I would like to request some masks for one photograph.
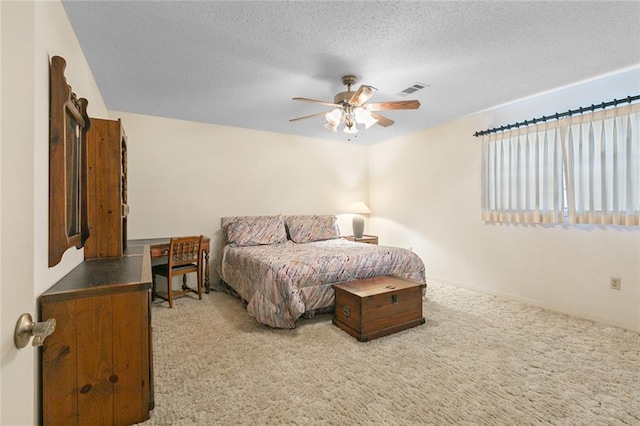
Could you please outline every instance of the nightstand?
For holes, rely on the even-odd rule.
[[[353,235],[349,236],[344,236],[344,238],[350,241],[377,245],[378,243],[378,236],[368,235],[364,234],[361,238],[355,238]]]

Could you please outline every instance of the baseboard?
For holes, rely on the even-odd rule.
[[[640,325],[636,324],[631,324],[614,320],[596,315],[574,310],[565,306],[548,303],[522,297],[507,293],[505,293],[456,281],[433,275],[427,274],[427,296],[428,294],[428,285],[430,281],[439,282],[499,297],[524,303],[542,308],[593,321],[621,328],[635,332],[640,333]]]

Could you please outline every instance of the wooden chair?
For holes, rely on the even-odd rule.
[[[203,274],[202,266],[203,256],[202,234],[199,236],[177,237],[171,238],[168,256],[168,263],[153,266],[152,271],[152,298],[158,297],[169,302],[169,308],[173,308],[173,301],[174,297],[180,297],[192,292],[198,294],[198,298],[202,300]],[[167,293],[163,294],[156,292],[156,275],[160,275],[167,278]],[[186,285],[186,274],[197,272],[197,291]],[[182,275],[182,288],[178,291],[172,290],[172,277]]]

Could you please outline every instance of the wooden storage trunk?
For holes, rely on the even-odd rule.
[[[425,320],[422,313],[422,299],[424,284],[389,276],[381,276],[358,280],[333,285],[335,292],[335,310],[333,323],[340,328],[363,342],[423,324]]]

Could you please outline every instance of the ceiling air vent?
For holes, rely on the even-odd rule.
[[[420,90],[426,88],[424,87],[428,87],[428,85],[423,83],[415,83],[415,84],[401,91],[398,95],[402,96],[406,96]]]

